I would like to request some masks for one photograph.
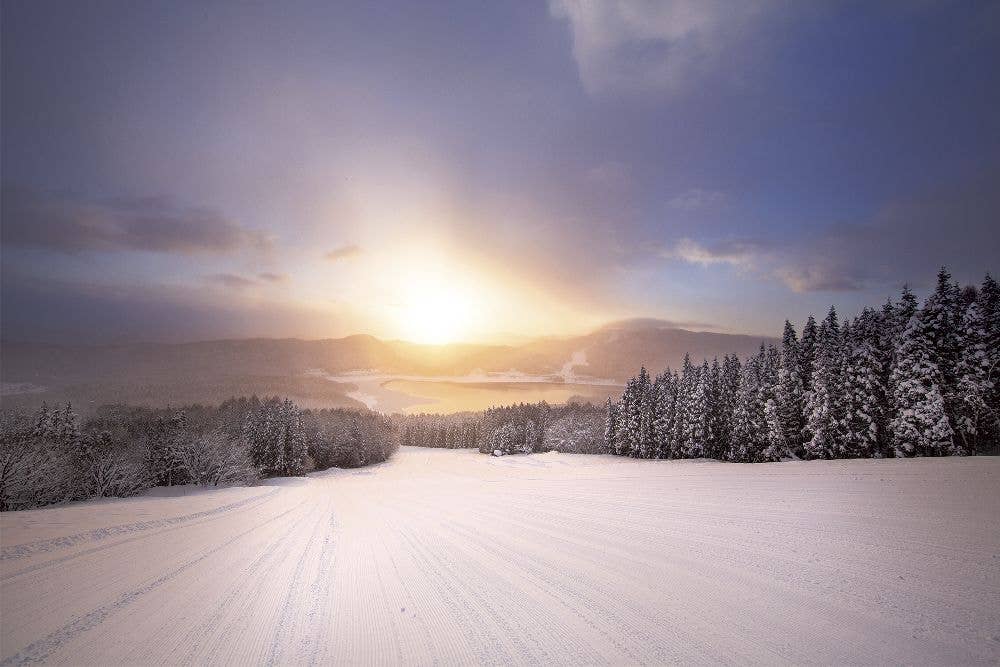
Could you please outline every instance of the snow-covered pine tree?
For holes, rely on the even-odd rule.
[[[609,397],[606,404],[606,417],[604,435],[604,440],[605,448],[608,453],[616,453],[616,440],[618,428],[618,404]]]
[[[632,429],[637,420],[635,416],[637,399],[636,378],[631,378],[626,384],[619,403],[617,426],[617,433],[614,440],[615,446],[614,455],[632,456],[631,444],[634,439]]]
[[[901,294],[899,303],[895,305],[891,330],[893,336],[897,343],[902,339],[903,334],[906,330],[912,318],[917,312],[919,304],[916,297],[913,293],[908,284],[904,284]]]
[[[647,369],[643,366],[637,379],[636,388],[636,401],[634,439],[631,444],[633,455],[639,458],[652,458],[655,450],[655,442],[653,437],[654,405],[652,393],[652,383]]]
[[[722,459],[724,450],[721,437],[726,425],[727,418],[722,401],[722,368],[716,356],[713,360],[709,373],[708,394],[710,437],[706,444],[704,455],[709,458]]]
[[[732,440],[730,451],[730,460],[738,462],[754,462],[765,445],[765,433],[761,426],[765,419],[759,401],[761,393],[760,388],[762,355],[757,355],[749,358],[743,366],[733,415]]]
[[[684,458],[699,458],[704,456],[704,444],[711,439],[711,417],[708,388],[710,370],[706,360],[701,367],[693,367],[691,380],[688,386],[689,393],[685,401],[684,430],[684,436],[680,443],[681,453]]]
[[[934,360],[941,375],[941,390],[950,424],[955,428],[957,407],[957,369],[959,350],[961,325],[964,319],[964,304],[959,286],[953,280],[946,268],[942,267],[938,273],[935,290],[925,303],[923,310],[928,333],[931,337]]]
[[[954,448],[953,431],[946,414],[944,400],[941,390],[941,373],[935,361],[935,313],[922,310],[911,318],[910,324],[904,332],[899,347],[896,352],[892,380],[895,417],[891,425],[893,436],[893,449],[895,457],[922,456],[941,456],[952,452]]]
[[[690,356],[686,352],[678,380],[675,414],[675,448],[672,453],[675,458],[684,458],[685,445],[690,427],[687,422],[689,414],[688,404],[692,396],[696,370],[691,361]]]
[[[791,449],[787,441],[784,427],[781,422],[778,405],[775,399],[768,399],[764,407],[764,414],[766,429],[763,447],[758,456],[758,460],[764,462],[780,461],[784,457],[788,456]]]
[[[67,402],[60,415],[59,424],[59,429],[56,436],[60,446],[64,452],[71,453],[77,449],[80,443],[80,434],[78,422],[78,418],[72,407],[71,403]]]
[[[677,389],[677,382],[676,375],[668,368],[665,372],[658,376],[653,386],[653,437],[655,452],[655,458],[671,458],[675,447],[675,432]]]
[[[52,418],[47,402],[43,401],[41,408],[37,412],[33,423],[32,434],[33,438],[38,439],[49,437],[50,433]]]
[[[844,382],[845,411],[846,427],[840,457],[855,458],[881,457],[880,444],[882,440],[880,432],[885,426],[882,408],[885,402],[885,388],[882,384],[883,371],[879,346],[881,319],[873,309],[865,308],[845,335],[846,355]]]
[[[831,308],[818,330],[815,363],[812,380],[812,390],[807,397],[806,410],[806,429],[807,439],[804,446],[806,458],[832,458],[841,451],[844,426],[843,363],[843,342],[835,308]]]
[[[992,453],[1000,453],[1000,287],[991,275],[987,274],[977,294],[976,306],[984,323],[984,340],[983,345],[986,355],[985,364],[987,371],[987,380],[990,386],[985,399],[985,418],[980,421],[978,438],[980,446],[987,445]]]
[[[805,324],[799,344],[799,368],[802,381],[804,395],[812,391],[812,381],[816,357],[816,350],[818,343],[818,328],[814,317],[810,315]]]
[[[307,445],[302,424],[301,411],[291,400],[286,398],[282,404],[283,435],[282,472],[286,475],[300,475],[304,473],[305,460],[307,455]]]
[[[988,284],[991,279],[988,275],[986,281],[966,310],[959,342],[960,352],[956,370],[955,423],[955,435],[965,452],[973,455],[979,451],[981,444],[987,444],[995,432],[996,406],[990,404],[996,380],[996,345],[1000,342],[996,334],[997,322],[990,319],[991,311],[994,318],[1000,317],[990,299],[995,297],[995,285]]]
[[[718,459],[723,460],[732,460],[734,416],[740,391],[742,370],[739,358],[735,355],[725,355],[723,361],[720,382],[719,397],[721,425],[716,434],[716,439],[718,443]]]
[[[791,453],[801,457],[804,453],[802,446],[802,434],[805,426],[804,413],[804,390],[800,363],[801,359],[799,344],[794,327],[786,319],[783,332],[781,358],[775,390],[775,404],[776,418],[781,431],[781,440]],[[773,436],[772,442],[776,440]]]

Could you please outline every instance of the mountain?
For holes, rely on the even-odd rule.
[[[369,370],[391,375],[460,377],[473,373],[505,373],[513,371],[531,375],[552,376],[554,381],[596,379],[623,382],[643,365],[655,373],[668,366],[678,367],[686,351],[696,360],[733,353],[744,357],[756,351],[760,343],[772,341],[763,337],[695,331],[666,326],[655,320],[632,320],[608,325],[586,335],[562,338],[544,338],[517,345],[450,344],[440,346],[381,340],[365,334],[325,340],[276,339],[221,340],[178,344],[151,343],[87,346],[0,342],[0,377],[4,386],[3,407],[16,407],[40,402],[70,400],[91,404],[115,401],[152,404],[215,403],[235,394],[287,394],[307,405],[359,406],[349,395],[350,385],[330,382],[308,371],[338,374]]]

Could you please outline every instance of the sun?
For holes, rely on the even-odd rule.
[[[458,341],[468,334],[476,317],[476,305],[470,294],[459,285],[451,285],[436,281],[417,280],[411,284],[402,309],[400,327],[404,338],[418,343],[439,345]]]

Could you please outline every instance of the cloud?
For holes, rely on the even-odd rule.
[[[702,240],[683,238],[660,254],[665,258],[703,266],[728,265],[779,280],[795,292],[855,291],[884,286],[897,286],[905,282],[915,285],[924,284],[941,265],[948,265],[957,279],[968,283],[982,279],[982,272],[1000,270],[1000,238],[996,226],[1000,216],[1000,191],[994,185],[999,174],[993,170],[967,183],[944,185],[915,196],[890,202],[867,220],[830,225],[813,235],[790,240],[754,239]]]
[[[207,282],[231,289],[243,289],[266,284],[276,284],[285,282],[288,278],[288,275],[269,272],[262,272],[253,277],[250,277],[228,272],[220,272],[203,277]]]
[[[660,254],[664,257],[702,266],[725,265],[777,279],[796,292],[831,291],[853,291],[863,289],[871,283],[871,272],[846,260],[848,248],[833,247],[828,236],[805,243],[784,245],[760,240],[732,239],[701,242],[688,238],[681,239],[671,248]]]
[[[718,325],[706,322],[694,321],[682,321],[659,318],[637,317],[607,322],[596,331],[639,331],[673,329],[703,330],[708,329],[715,330],[720,328]]]
[[[231,273],[216,273],[205,277],[206,281],[231,289],[245,289],[259,284],[256,280],[235,274]]]
[[[4,185],[2,203],[2,240],[4,245],[35,247],[69,253],[93,250],[136,251],[187,254],[232,252],[245,247],[266,247],[267,241],[261,236],[244,228],[213,210],[193,207],[180,207],[167,198],[154,197],[97,201],[58,195]]]
[[[843,271],[836,263],[823,262],[818,264],[793,264],[786,266],[780,266],[773,270],[774,276],[781,280],[789,288],[798,293],[820,291],[856,291],[864,289],[869,282],[863,277]]]
[[[707,244],[687,238],[682,238],[673,247],[660,254],[665,257],[678,259],[688,263],[706,266],[717,264],[727,264],[737,266],[747,266],[753,263],[754,258],[761,252],[757,242],[742,240],[725,240],[717,241]]]
[[[0,287],[5,316],[0,321],[0,338],[6,341],[16,340],[79,343],[105,343],[113,341],[187,341],[234,337],[267,336],[271,337],[343,335],[347,333],[327,309],[314,309],[283,299],[275,301],[244,297],[241,292],[224,292],[191,286],[171,286],[147,284],[110,285],[27,275],[5,268]]]
[[[324,256],[327,260],[333,261],[337,261],[355,256],[361,253],[361,249],[358,245],[350,244],[338,247],[325,253]]]
[[[753,0],[734,2],[719,0],[620,0],[616,2],[590,2],[586,0],[550,0],[550,12],[554,17],[568,21],[572,35],[573,53],[583,85],[590,94],[616,90],[672,90],[711,67],[725,50],[733,48],[741,35],[770,3]]]

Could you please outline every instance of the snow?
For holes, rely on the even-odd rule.
[[[0,659],[4,665],[39,660],[57,664],[192,663],[624,663],[707,662],[968,664],[1000,661],[1000,457],[826,461],[746,465],[706,461],[641,461],[615,457],[557,454],[491,457],[467,451],[404,448],[390,462],[359,470],[335,470],[266,485],[81,504],[0,514]]]

